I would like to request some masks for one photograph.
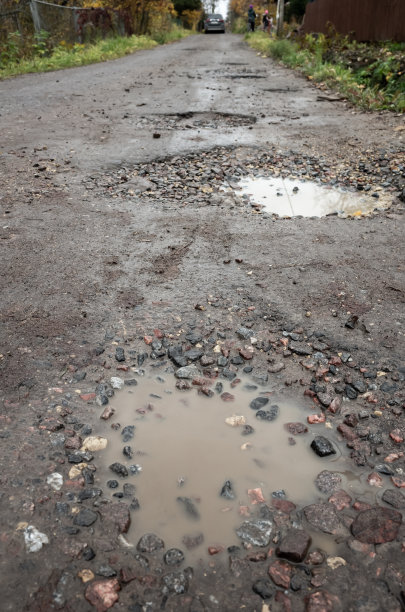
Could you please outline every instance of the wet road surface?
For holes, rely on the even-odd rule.
[[[348,611],[360,592],[365,609],[399,610],[402,531],[384,532],[389,544],[375,545],[375,532],[359,541],[349,529],[361,507],[345,501],[338,529],[328,500],[332,490],[317,493],[329,512],[328,532],[319,529],[307,562],[281,568],[273,551],[288,529],[298,525],[309,533],[319,522],[312,505],[305,515],[288,504],[300,501],[298,491],[275,503],[266,484],[265,501],[251,506],[265,526],[272,522],[272,541],[257,550],[244,532],[241,549],[218,561],[173,575],[173,567],[163,563],[160,544],[154,540],[158,553],[126,547],[125,499],[118,497],[114,508],[95,460],[77,455],[86,436],[100,428],[100,415],[112,405],[110,377],[139,378],[143,370],[170,380],[182,361],[172,347],[180,345],[201,373],[185,382],[184,392],[195,393],[198,386],[209,403],[211,384],[194,381],[247,375],[271,382],[274,393],[295,397],[320,418],[320,434],[339,440],[363,484],[379,462],[398,453],[392,474],[383,471],[383,486],[400,493],[403,437],[403,205],[398,199],[404,169],[402,118],[386,114],[365,114],[333,100],[302,78],[251,51],[239,36],[193,36],[178,43],[103,64],[39,75],[28,75],[0,83],[1,177],[2,182],[0,244],[2,420],[2,591],[7,610],[92,610],[96,596],[91,585],[107,582],[110,594],[121,592],[113,610],[234,610],[236,604],[248,610],[262,610],[262,601],[272,600],[271,609],[288,609],[287,596],[296,610],[310,609],[321,598],[325,609]],[[232,189],[240,180],[261,175],[293,176],[354,190],[380,194],[392,206],[365,218],[284,218],[263,214]],[[40,551],[29,552],[24,537],[32,525],[49,538]],[[105,419],[105,430],[116,436],[123,424],[113,413]],[[46,479],[53,473],[62,473],[64,486],[57,491]],[[130,510],[132,542],[139,540],[135,510]],[[337,545],[344,562],[325,562]],[[170,433],[162,442],[162,462],[170,447]],[[381,485],[374,475],[368,492]],[[354,441],[345,427],[357,426]],[[116,348],[124,348],[127,356],[121,361]],[[379,517],[396,525],[399,517]],[[386,582],[374,580],[383,571]]]

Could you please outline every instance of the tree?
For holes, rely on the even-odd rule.
[[[309,0],[290,0],[288,4],[286,4],[286,11],[285,13],[287,21],[290,21],[294,17],[297,21],[301,21],[302,17],[304,16],[307,4]]]

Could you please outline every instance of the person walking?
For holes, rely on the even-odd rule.
[[[255,30],[255,26],[256,14],[254,10],[253,5],[250,5],[248,11],[248,17],[249,31],[254,32]]]
[[[270,22],[268,12],[268,10],[265,10],[265,11],[262,18],[262,28],[264,32],[269,32]]]

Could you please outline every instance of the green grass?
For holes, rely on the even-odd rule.
[[[401,68],[401,58],[404,54],[405,46],[392,43],[369,45],[350,43],[345,39],[337,38],[329,39],[321,34],[317,39],[310,36],[298,41],[272,38],[262,32],[256,32],[245,37],[249,45],[265,56],[274,58],[289,67],[298,70],[320,86],[325,86],[338,92],[353,104],[367,110],[376,110],[387,109],[398,112],[405,112],[405,77]],[[348,57],[356,58],[355,64]],[[362,54],[365,59],[360,62]]]
[[[69,45],[62,43],[55,47],[47,54],[41,49],[41,53],[37,53],[34,47],[32,56],[20,59],[16,58],[16,53],[10,53],[2,58],[0,65],[0,79],[3,79],[26,73],[43,72],[81,66],[119,58],[140,50],[151,49],[160,44],[164,44],[187,36],[190,32],[174,26],[173,31],[147,36],[115,37],[103,39],[91,44],[79,44]]]

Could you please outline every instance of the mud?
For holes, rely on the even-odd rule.
[[[97,427],[96,433],[109,439],[108,447],[99,454],[97,484],[105,489],[107,481],[115,476],[108,467],[115,462],[140,465],[143,470],[121,482],[111,493],[115,495],[121,491],[123,483],[133,483],[140,508],[136,514],[136,527],[128,531],[128,540],[136,544],[140,533],[157,533],[169,547],[181,548],[184,536],[196,530],[204,535],[204,542],[194,551],[186,552],[186,562],[191,563],[208,556],[207,547],[216,545],[224,548],[239,544],[235,531],[241,521],[241,516],[249,516],[256,503],[253,496],[253,506],[248,491],[260,488],[268,498],[270,493],[283,490],[288,498],[295,503],[305,505],[317,498],[319,492],[315,485],[316,476],[324,469],[342,473],[349,469],[349,463],[337,449],[337,454],[325,459],[318,458],[309,445],[317,432],[315,427],[304,425],[307,433],[291,437],[285,427],[290,422],[305,422],[310,412],[310,403],[295,404],[296,398],[290,400],[274,397],[272,393],[256,386],[246,376],[235,389],[223,382],[221,393],[209,398],[199,395],[195,391],[187,395],[175,388],[175,378],[162,381],[141,378],[134,391],[120,391],[110,404],[115,411],[114,421],[120,423],[122,428],[132,424],[135,428],[134,439],[127,442],[131,450],[131,459],[123,455],[122,429],[114,432],[109,425]],[[257,396],[268,400],[267,406],[278,405],[279,413],[272,423],[257,420],[249,404]],[[233,426],[225,422],[235,414],[243,416],[252,433],[242,435],[247,430],[243,425]],[[195,505],[196,515],[188,512],[179,502],[177,497],[188,497]],[[225,481],[230,481],[232,494],[227,497],[219,495]],[[246,385],[257,389],[246,389]]]
[[[1,83],[1,288],[1,558],[1,593],[4,610],[94,610],[91,588],[99,581],[119,596],[113,610],[263,610],[263,601],[275,610],[400,610],[404,599],[402,511],[404,458],[403,278],[403,118],[388,113],[368,114],[324,98],[312,84],[251,51],[238,36],[192,37],[185,41],[104,64],[40,75],[28,75]],[[310,399],[313,413],[323,414],[332,427],[321,432],[337,442],[350,463],[340,484],[347,496],[331,503],[332,493],[319,493],[316,499],[294,503],[299,491],[288,490],[289,499],[274,500],[270,482],[251,518],[273,524],[267,545],[255,547],[239,537],[237,549],[230,548],[204,559],[175,571],[163,561],[169,545],[145,553],[131,499],[113,498],[97,453],[80,455],[83,439],[98,429],[102,412],[113,404],[110,376],[131,380],[139,369],[166,379],[180,366],[168,354],[179,343],[184,353],[194,348],[193,334],[200,336],[204,354],[196,362],[200,377],[214,380],[244,374],[269,380],[277,397],[287,391],[294,406]],[[356,220],[331,217],[282,219],[264,215],[240,199],[223,193],[223,184],[233,188],[243,177],[278,174],[334,187],[379,193],[390,208]],[[298,528],[313,538],[312,550],[302,561],[281,565],[277,550],[290,529]],[[28,552],[25,541],[34,528],[48,540],[38,552]],[[58,472],[64,478],[61,490],[54,490],[47,477]],[[368,529],[368,516],[382,520],[381,531]],[[238,334],[240,326],[255,333],[257,344]],[[365,521],[354,534],[351,529],[358,516]],[[330,411],[328,401],[337,398],[338,411]],[[163,461],[174,455],[163,446]]]

